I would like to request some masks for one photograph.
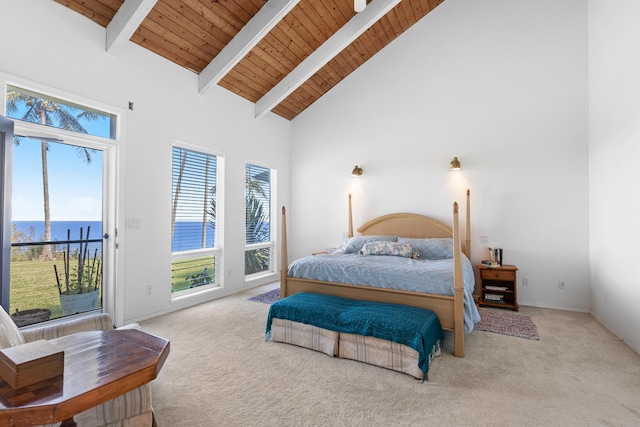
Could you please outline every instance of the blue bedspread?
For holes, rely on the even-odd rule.
[[[300,258],[290,265],[288,271],[288,276],[298,278],[409,291],[445,295],[453,295],[453,258],[433,260],[429,259],[416,259],[393,256],[372,256],[353,254],[328,254]],[[462,260],[464,291],[464,333],[469,333],[473,330],[475,323],[480,322],[480,316],[473,299],[475,282],[473,268],[467,257],[463,255]]]
[[[426,380],[432,352],[444,338],[444,333],[438,318],[433,311],[420,308],[395,304],[355,300],[334,296],[302,292],[295,294],[280,300],[271,305],[268,316],[266,328],[267,337],[270,336],[272,319],[277,318],[299,322],[338,332],[370,336],[406,345],[419,353],[419,366]]]

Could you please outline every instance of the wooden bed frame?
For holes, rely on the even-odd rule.
[[[457,201],[453,205],[453,222],[452,228],[440,221],[423,215],[407,213],[396,213],[382,216],[369,221],[357,230],[362,235],[392,235],[413,238],[453,238],[454,246],[454,296],[449,296],[337,283],[295,278],[287,276],[288,270],[287,234],[286,227],[286,209],[282,207],[282,254],[280,292],[281,298],[300,292],[311,292],[338,296],[354,299],[401,304],[419,307],[435,311],[444,329],[454,331],[454,356],[464,357],[464,320],[463,315],[464,297],[461,256],[462,252],[469,258],[470,250],[470,193],[467,189],[466,223],[465,244],[461,244],[460,237]],[[351,196],[349,196],[349,233],[352,237],[352,219]]]

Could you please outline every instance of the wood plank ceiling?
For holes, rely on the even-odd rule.
[[[265,96],[298,67],[309,57],[332,37],[351,20],[378,6],[395,5],[372,25],[367,24],[346,47],[333,53],[292,88],[290,83],[281,83],[282,99],[271,97],[273,106],[267,103],[266,109],[290,121],[379,51],[445,0],[403,0],[396,4],[390,0],[370,0],[366,10],[356,15],[353,0],[299,0],[291,10],[234,65],[218,80],[217,84],[254,103],[264,102]],[[131,41],[201,76],[203,71],[258,13],[267,3],[261,0],[126,0],[132,8],[146,1],[151,10],[142,12],[141,23],[134,28]],[[107,28],[123,5],[124,0],[55,0]],[[287,0],[269,0],[269,6],[285,2]]]

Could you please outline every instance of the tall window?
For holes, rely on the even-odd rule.
[[[271,217],[272,211],[271,207],[272,201],[272,183],[275,172],[268,168],[246,163],[245,175],[246,223],[245,256],[245,275],[248,276],[257,274],[274,272],[272,260],[274,247],[272,226],[273,222]]]
[[[174,146],[172,160],[172,217],[171,224],[172,246],[172,292],[179,292],[208,285],[216,285],[217,281],[216,256],[219,252],[216,243],[217,212],[221,207],[218,202],[217,180],[218,168],[218,156],[177,146]]]

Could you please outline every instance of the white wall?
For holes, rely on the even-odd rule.
[[[589,0],[590,145],[590,249],[593,315],[640,354],[640,280],[636,270],[637,245],[640,235],[640,194],[637,189],[640,176],[637,163],[640,158],[640,56],[640,28],[637,23],[640,12],[640,3],[635,0],[619,0],[613,1]]]
[[[452,201],[458,200],[464,206],[464,189],[472,189],[472,262],[488,258],[488,245],[504,248],[504,262],[518,266],[520,304],[583,311],[590,310],[588,214],[587,4],[583,0],[514,2],[510,0],[448,0],[292,121],[291,154],[290,259],[340,243],[347,226],[347,193],[353,193],[355,227],[378,215],[401,211],[425,213],[450,222]],[[459,173],[447,170],[453,156],[458,156],[463,166]],[[359,179],[348,176],[355,163],[365,170]],[[480,234],[489,234],[489,245],[480,242]],[[521,286],[524,275],[531,279],[528,287]],[[566,282],[566,290],[558,289],[560,279]]]
[[[120,176],[121,180],[119,230],[121,273],[117,280],[118,299],[124,306],[118,317],[121,322],[143,319],[201,301],[228,294],[257,284],[244,284],[244,165],[247,160],[279,170],[278,192],[278,205],[288,202],[289,122],[273,115],[255,121],[253,104],[217,86],[204,96],[197,94],[197,76],[132,43],[128,44],[121,54],[113,56],[105,52],[105,29],[60,4],[45,0],[0,0],[2,23],[0,27],[0,71],[47,86],[53,90],[88,98],[126,111]],[[170,284],[170,262],[171,144],[176,140],[212,149],[224,155],[226,163],[224,289],[188,302],[171,303]],[[126,218],[140,219],[141,230],[126,230]],[[151,295],[145,296],[145,285],[151,285]],[[128,101],[134,102],[134,111],[127,111]]]

